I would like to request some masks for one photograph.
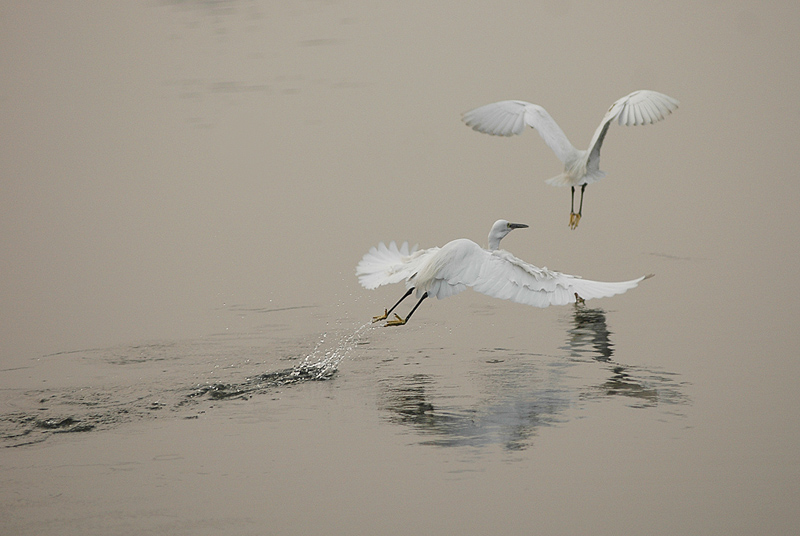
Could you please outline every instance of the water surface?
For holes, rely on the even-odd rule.
[[[0,296],[0,532],[12,534],[409,534],[620,534],[788,534],[797,526],[799,416],[796,247],[798,193],[790,147],[800,136],[795,105],[800,92],[796,63],[799,8],[790,3],[708,5],[568,2],[370,5],[358,2],[229,2],[133,2],[94,6],[25,3],[9,6],[0,20],[2,161]],[[386,329],[368,322],[401,294],[401,287],[365,291],[353,275],[358,259],[378,241],[407,240],[427,248],[463,236],[481,243],[498,217],[530,224],[504,239],[503,247],[532,263],[598,280],[625,280],[652,272],[657,275],[622,296],[562,308],[534,309],[468,292],[445,301],[426,301],[406,327]],[[561,165],[533,131],[511,140],[476,134],[460,122],[461,112],[500,99],[524,99],[545,106],[577,147],[584,147],[611,102],[642,87],[679,98],[681,108],[656,126],[609,129],[600,165],[609,175],[587,189],[581,226],[568,230],[569,191],[543,184]]]

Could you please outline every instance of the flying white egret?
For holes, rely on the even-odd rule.
[[[584,191],[587,185],[603,178],[607,174],[599,169],[600,149],[609,126],[616,118],[620,125],[633,126],[655,123],[663,119],[678,107],[679,102],[672,97],[650,90],[635,91],[613,103],[596,130],[587,150],[578,150],[571,143],[558,125],[543,107],[523,101],[509,100],[489,104],[464,113],[462,120],[476,131],[493,135],[511,136],[521,134],[526,125],[535,129],[564,165],[564,172],[547,180],[548,184],[558,186],[571,186],[571,210],[569,226],[572,230],[578,226],[581,216]],[[575,186],[581,186],[581,199],[578,213],[574,212]]]
[[[381,242],[377,247],[372,247],[357,265],[356,271],[360,284],[367,289],[373,289],[385,284],[404,282],[408,290],[399,301],[382,315],[373,318],[373,322],[386,319],[402,301],[415,290],[419,299],[404,320],[398,314],[385,325],[398,326],[406,323],[425,298],[432,296],[441,299],[454,295],[470,287],[479,292],[494,297],[543,308],[552,305],[563,305],[593,298],[606,297],[622,293],[634,287],[647,276],[624,282],[597,282],[535,266],[517,258],[507,251],[499,249],[500,241],[514,229],[529,227],[524,224],[511,223],[501,219],[494,223],[488,237],[488,250],[468,239],[456,239],[443,246],[420,250],[415,245],[410,251],[407,241],[398,248],[394,241],[388,247]]]

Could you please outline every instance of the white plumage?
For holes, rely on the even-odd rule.
[[[509,136],[521,134],[527,126],[534,128],[556,155],[564,164],[564,172],[547,180],[548,184],[559,186],[571,186],[573,202],[571,210],[570,227],[574,229],[580,220],[582,208],[583,192],[587,184],[598,181],[606,175],[599,167],[600,150],[609,126],[615,119],[620,125],[633,126],[654,123],[664,119],[678,107],[679,102],[672,97],[650,90],[635,91],[613,103],[597,128],[587,150],[579,150],[574,147],[558,125],[543,107],[524,101],[510,100],[493,103],[475,109],[463,114],[463,121],[474,130],[491,135]],[[574,213],[574,186],[581,186],[581,207],[578,212]]]
[[[415,290],[419,301],[404,320],[396,315],[386,325],[403,325],[426,297],[447,298],[470,287],[486,295],[538,307],[553,305],[563,305],[581,300],[611,296],[622,293],[638,285],[645,277],[623,282],[598,282],[534,266],[499,248],[500,240],[514,229],[528,226],[523,224],[515,224],[499,219],[493,226],[489,235],[489,249],[484,249],[470,239],[456,239],[441,247],[419,250],[404,243],[399,248],[394,241],[387,246],[382,243],[370,250],[357,265],[356,274],[362,286],[370,290],[385,284],[404,282],[408,291],[395,305],[381,316],[375,317],[374,321],[383,320],[409,295]]]

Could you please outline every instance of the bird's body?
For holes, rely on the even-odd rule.
[[[558,125],[544,108],[538,105],[518,100],[501,101],[480,107],[463,114],[463,121],[474,130],[491,135],[509,136],[521,134],[527,125],[535,129],[564,165],[564,172],[547,180],[548,185],[571,186],[573,202],[570,219],[570,227],[574,229],[578,225],[582,210],[583,192],[587,184],[598,181],[606,175],[599,167],[600,150],[609,126],[616,119],[620,125],[632,126],[655,123],[663,119],[678,107],[678,101],[666,95],[650,90],[635,91],[613,103],[597,128],[587,150],[576,149]],[[581,186],[581,207],[578,212],[574,213],[574,191],[576,186]]]
[[[497,220],[489,235],[489,250],[468,239],[456,239],[443,246],[423,250],[409,249],[406,242],[399,247],[392,241],[388,247],[382,243],[365,254],[355,270],[361,285],[370,290],[385,284],[405,282],[408,291],[398,303],[374,320],[384,320],[401,301],[415,290],[419,301],[405,319],[398,317],[386,325],[400,325],[405,323],[422,300],[428,297],[445,298],[456,294],[469,287],[486,295],[538,307],[560,305],[619,294],[635,287],[645,277],[623,282],[597,282],[534,266],[499,248],[500,240],[513,229],[528,226],[523,224],[512,224],[505,220]]]

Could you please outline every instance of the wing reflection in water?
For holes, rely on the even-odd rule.
[[[527,447],[539,427],[551,425],[562,421],[560,414],[572,404],[563,391],[546,389],[533,382],[523,391],[514,391],[510,397],[501,389],[498,396],[489,396],[471,408],[444,402],[436,406],[430,401],[437,398],[440,387],[434,377],[426,374],[415,374],[408,376],[398,376],[382,381],[382,408],[388,412],[388,418],[392,422],[409,426],[421,433],[432,437],[421,443],[440,446],[480,446],[498,443],[508,450],[521,450]],[[500,374],[507,377],[507,373]]]
[[[660,408],[667,413],[677,414],[675,406],[688,403],[675,374],[624,365],[613,361],[614,348],[606,322],[606,311],[578,306],[573,312],[564,355],[548,356],[503,349],[482,350],[492,355],[480,379],[480,396],[451,395],[460,389],[451,389],[435,376],[420,373],[390,377],[381,381],[381,406],[391,422],[412,428],[417,433],[427,436],[421,443],[440,446],[479,446],[499,444],[508,450],[521,450],[529,447],[540,428],[569,422],[570,408],[622,396],[632,408]],[[609,378],[599,384],[587,383],[586,377],[596,376],[598,365],[608,370]]]

